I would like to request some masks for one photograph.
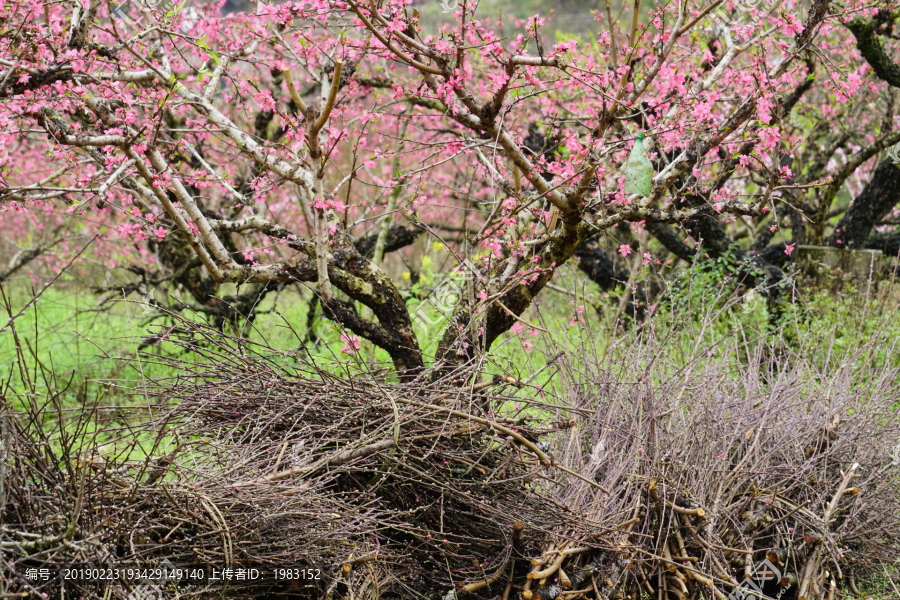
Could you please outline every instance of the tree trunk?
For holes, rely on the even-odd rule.
[[[852,205],[837,225],[834,234],[827,240],[826,245],[842,248],[856,249],[866,247],[865,243],[875,225],[885,217],[900,200],[900,168],[889,159],[885,159],[877,166],[869,182],[854,200]]]
[[[868,282],[877,282],[885,272],[886,266],[883,255],[879,250],[850,250],[817,246],[798,246],[797,251],[797,265],[807,283],[817,287],[826,287],[835,291],[841,290],[845,283],[864,284]]]

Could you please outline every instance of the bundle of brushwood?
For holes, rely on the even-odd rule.
[[[176,375],[128,389],[143,407],[119,410],[111,420],[91,401],[81,411],[64,410],[51,395],[26,402],[19,411],[5,404],[2,540],[5,593],[75,598],[134,598],[152,584],[159,597],[369,599],[402,598],[536,600],[610,599],[849,598],[874,582],[888,582],[900,550],[900,470],[890,451],[900,442],[898,373],[891,371],[846,385],[853,373],[814,374],[804,361],[786,358],[776,367],[752,361],[738,372],[710,360],[702,371],[680,368],[675,376],[659,366],[660,342],[648,339],[625,360],[589,370],[565,355],[556,357],[554,385],[539,388],[508,375],[454,374],[452,386],[423,375],[419,384],[397,383],[385,372],[350,376],[318,368],[302,349],[284,352],[183,320],[163,332],[178,350],[143,357],[166,365]],[[65,579],[66,568],[162,564],[189,569],[292,569],[303,577],[212,580]],[[54,574],[46,580],[23,575],[43,568]]]

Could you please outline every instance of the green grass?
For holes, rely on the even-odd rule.
[[[114,305],[109,311],[93,312],[95,298],[82,291],[60,288],[51,288],[15,321],[16,332],[23,344],[27,359],[36,357],[59,374],[73,372],[80,377],[87,378],[109,374],[110,365],[107,360],[100,358],[99,354],[112,352],[116,354],[125,344],[117,339],[128,335],[133,328],[135,318]],[[11,330],[0,338],[0,359],[5,368],[11,366],[15,357],[16,347]],[[22,289],[13,288],[12,307],[14,312],[19,312],[29,298]]]
[[[520,321],[521,332],[507,332],[483,358],[487,371],[525,380],[546,366],[547,361],[559,353],[604,355],[626,327],[634,332],[642,326],[671,331],[666,343],[681,349],[679,354],[689,358],[697,353],[697,340],[707,334],[710,341],[740,334],[751,343],[787,340],[818,361],[829,361],[852,355],[861,342],[876,340],[882,350],[867,358],[883,365],[896,365],[900,357],[892,348],[892,340],[900,339],[900,320],[896,319],[897,296],[886,283],[879,294],[815,294],[797,299],[786,311],[779,328],[773,329],[764,298],[748,305],[723,278],[724,266],[720,263],[710,263],[668,274],[670,290],[658,304],[653,321],[640,326],[622,320],[618,312],[619,293],[602,293],[571,266],[563,267],[552,283],[559,289],[545,289]],[[142,379],[172,375],[144,354],[183,352],[169,344],[155,345],[137,354],[138,345],[151,333],[170,323],[165,315],[145,313],[137,296],[98,307],[98,297],[65,283],[50,289],[14,322],[21,348],[17,347],[11,330],[0,335],[0,376],[19,391],[26,387],[13,364],[20,349],[29,365],[41,364],[59,378],[80,382],[114,381],[125,386]],[[283,353],[304,348],[319,366],[337,372],[354,374],[390,366],[389,355],[364,341],[357,355],[342,354],[341,327],[318,314],[314,324],[317,343],[307,344],[306,323],[312,291],[304,289],[292,289],[268,295],[256,309],[256,320],[235,333]],[[426,360],[432,360],[447,322],[428,304],[422,305],[416,297],[438,285],[445,275],[424,269],[420,283],[409,291],[409,306],[413,314],[423,305],[431,323],[414,319],[414,328]],[[15,314],[30,298],[25,290],[6,287]],[[532,383],[552,386],[553,369],[546,369]],[[185,309],[181,314],[187,319],[202,320],[202,316]],[[122,401],[112,393],[109,401]],[[171,299],[155,298],[170,304]]]

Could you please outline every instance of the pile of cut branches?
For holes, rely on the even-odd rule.
[[[858,586],[889,577],[900,548],[900,470],[890,451],[900,440],[897,414],[900,374],[888,367],[861,374],[848,369],[816,373],[808,362],[784,354],[778,366],[753,356],[736,373],[726,357],[679,363],[650,331],[625,356],[611,351],[604,364],[561,356],[556,359],[556,388],[537,389],[505,376],[468,377],[464,386],[436,383],[398,384],[386,376],[340,376],[318,368],[301,352],[282,352],[181,319],[164,333],[182,353],[152,356],[177,374],[130,390],[145,406],[109,419],[98,402],[67,412],[51,395],[16,404],[5,398],[2,542],[6,593],[128,598],[137,591],[134,581],[59,580],[65,567],[173,564],[180,568],[310,569],[319,577],[300,581],[155,582],[165,597],[191,597],[404,598],[408,597],[549,600],[632,598],[839,598],[859,595]],[[27,570],[45,568],[55,575],[46,581],[25,578]]]

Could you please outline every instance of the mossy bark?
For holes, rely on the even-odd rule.
[[[873,229],[900,201],[900,168],[888,158],[882,161],[875,169],[871,179],[861,192],[836,226],[835,231],[826,241],[826,245],[852,249],[864,248]]]

